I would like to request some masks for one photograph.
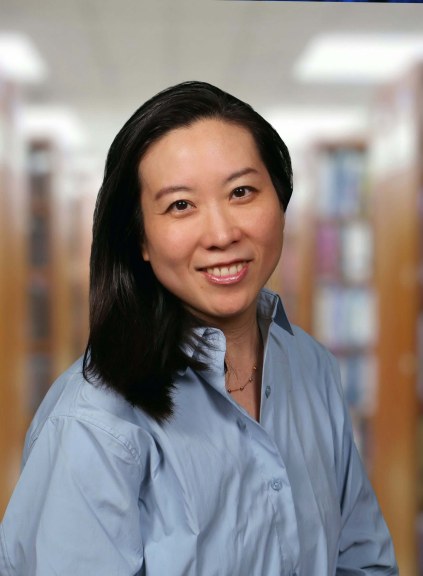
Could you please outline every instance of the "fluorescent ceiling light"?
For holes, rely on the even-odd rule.
[[[22,127],[25,134],[29,137],[45,139],[50,139],[59,144],[69,148],[76,149],[83,147],[86,143],[86,133],[75,113],[71,110],[65,107],[57,106],[30,106],[23,109],[22,122]]]
[[[47,75],[47,69],[45,64],[40,55],[28,37],[20,33],[8,32],[0,32],[0,75],[13,81],[25,83],[32,83],[39,82],[45,79]]]
[[[319,35],[308,44],[294,67],[294,75],[299,81],[312,82],[368,83],[386,81],[398,75],[402,70],[423,57],[423,35],[412,35],[396,33],[348,34],[336,33]]]
[[[316,141],[329,141],[341,138],[347,138],[362,137],[367,128],[367,115],[363,109],[355,107],[327,106],[323,108],[315,107],[292,107],[265,111],[263,114],[266,118],[278,132],[291,151],[308,145]]]

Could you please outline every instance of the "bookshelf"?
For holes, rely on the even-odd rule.
[[[30,138],[28,142],[27,158],[29,207],[29,231],[28,291],[27,295],[29,308],[28,319],[28,386],[29,412],[33,414],[54,379],[74,361],[80,352],[83,328],[82,317],[85,312],[83,286],[79,280],[80,262],[79,238],[81,233],[78,203],[74,190],[77,181],[67,154],[54,139]]]
[[[26,192],[22,166],[23,150],[23,139],[19,129],[19,114],[21,107],[21,91],[19,86],[9,82],[0,76],[0,312],[1,318],[0,333],[0,515],[2,516],[19,471],[21,448],[25,432],[27,420],[24,383],[26,374],[25,369],[26,340],[24,330],[26,310],[25,285],[26,281],[26,247],[27,219]]]
[[[54,379],[83,352],[88,334],[88,294],[91,227],[94,199],[92,178],[76,169],[69,154],[52,138],[36,138],[20,133],[16,110],[20,95],[16,88],[0,83],[0,309],[2,322],[0,328],[0,470],[0,517],[2,517],[19,474],[24,437],[31,418]]]
[[[340,366],[343,385],[353,422],[356,441],[368,471],[372,474],[373,454],[372,422],[376,409],[376,370],[374,349],[377,335],[375,312],[375,292],[373,282],[373,235],[369,211],[369,193],[367,175],[367,154],[365,142],[357,139],[316,142],[313,148],[311,165],[315,178],[315,185],[309,198],[308,238],[304,241],[306,248],[303,252],[307,262],[306,279],[307,288],[303,288],[299,295],[306,329],[335,354]]]
[[[23,87],[0,75],[0,364],[0,521],[4,512],[19,475],[23,445],[26,431],[33,414],[53,380],[83,352],[88,334],[88,304],[89,256],[91,240],[91,226],[97,182],[96,168],[86,167],[77,150],[71,149],[63,135],[53,132],[49,124],[44,128],[37,125],[36,134],[24,123],[22,114],[25,102]]]
[[[423,414],[422,405],[423,355],[423,174],[421,162],[423,150],[422,136],[423,68],[419,64],[390,85],[381,88],[377,95],[371,117],[370,160],[370,177],[372,190],[375,239],[375,282],[378,293],[378,314],[379,336],[376,352],[379,382],[379,403],[384,406],[374,428],[375,455],[373,475],[379,498],[392,533],[402,576],[410,576],[423,573],[422,557],[417,568],[418,551],[416,529],[420,525],[420,556],[423,550],[422,534],[423,524]]]
[[[27,295],[29,304],[28,323],[28,345],[29,407],[31,413],[35,411],[43,394],[47,391],[47,386],[52,377],[51,354],[51,274],[52,245],[51,214],[51,172],[50,168],[51,158],[51,150],[47,142],[32,142],[28,147],[29,221],[30,219],[28,291]]]

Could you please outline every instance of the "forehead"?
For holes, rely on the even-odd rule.
[[[176,169],[188,173],[206,168],[217,172],[244,168],[246,164],[253,164],[257,167],[262,164],[260,156],[254,139],[250,131],[241,125],[218,119],[201,119],[189,126],[177,128],[168,132],[152,144],[147,150],[140,163],[140,176],[143,180],[152,175],[162,176]]]

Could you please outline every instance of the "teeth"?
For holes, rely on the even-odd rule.
[[[241,271],[241,269],[245,266],[246,262],[244,262],[240,263],[234,264],[229,267],[224,266],[220,268],[216,267],[211,268],[207,268],[207,272],[212,275],[219,277],[224,276],[233,275]]]

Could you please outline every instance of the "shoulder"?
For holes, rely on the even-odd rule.
[[[147,455],[152,445],[143,427],[135,422],[134,409],[117,395],[102,387],[93,386],[83,378],[80,360],[63,374],[52,386],[36,415],[28,433],[22,470],[1,525],[0,540],[0,574],[4,561],[11,574],[91,574],[89,567],[97,566],[99,573],[128,574],[138,573],[142,560],[138,501],[142,483],[148,472]],[[78,560],[69,554],[69,542],[72,549],[78,549]]]
[[[122,451],[127,452],[136,461],[140,461],[142,454],[142,448],[146,435],[148,417],[138,409],[128,403],[123,397],[100,382],[93,384],[85,379],[82,372],[82,358],[80,358],[53,383],[36,413],[28,431],[26,438],[24,452],[24,464],[36,444],[42,439],[51,436],[52,430],[56,431],[57,441],[64,440],[63,435],[72,442],[70,437],[79,435],[82,430],[89,431],[92,436],[96,438],[96,445],[100,449],[103,444],[116,445],[121,447]]]

